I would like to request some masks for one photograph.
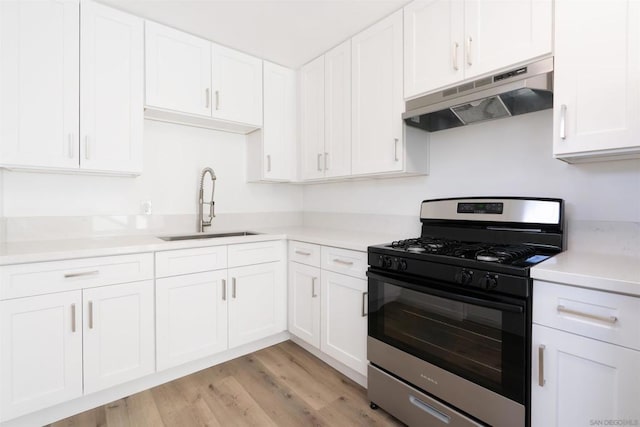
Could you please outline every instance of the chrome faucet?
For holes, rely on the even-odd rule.
[[[205,226],[211,226],[213,218],[215,217],[214,206],[215,203],[213,199],[214,197],[215,186],[216,176],[214,172],[211,168],[207,167],[203,169],[200,178],[199,192],[198,227],[198,231],[203,232]],[[211,198],[209,202],[203,202],[204,181],[205,176],[208,172],[211,176],[212,184],[212,189]],[[209,206],[209,216],[208,220],[204,221],[203,211],[203,207],[205,203]]]

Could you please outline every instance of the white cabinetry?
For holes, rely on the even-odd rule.
[[[80,71],[80,168],[100,171],[141,173],[143,157],[143,20],[138,18],[93,2],[83,2],[81,6]]]
[[[276,262],[229,269],[228,273],[231,285],[229,305],[229,347],[233,348],[277,333],[286,329],[286,285],[282,263]]]
[[[325,78],[325,58],[322,56],[300,68],[300,113],[301,153],[300,157],[301,167],[301,178],[305,180],[321,178],[324,176],[324,164],[323,166],[325,131]]]
[[[4,421],[36,410],[78,397],[82,395],[82,295],[80,290],[39,296],[0,301],[0,392],[0,421]]]
[[[147,21],[145,26],[146,96],[145,102],[147,107],[145,114],[147,118],[225,130],[242,133],[247,133],[261,126],[262,122],[262,60],[212,43],[208,41],[159,24]]]
[[[352,38],[352,171],[353,175],[392,172],[403,171],[404,148],[403,125],[401,115],[404,110],[403,91],[403,46],[402,42],[403,20],[402,11],[398,11]]]
[[[132,174],[142,171],[143,21],[131,15],[88,1],[79,6],[77,1],[8,2],[0,2],[0,94],[0,166],[14,168],[80,170]]]
[[[227,349],[227,291],[226,287],[227,269],[156,279],[156,303],[157,357],[158,370],[165,369],[223,351]]]
[[[301,155],[302,169],[301,174],[303,179],[348,176],[351,172],[351,41],[348,40],[305,66],[301,70],[301,142],[302,146]]]
[[[640,394],[640,298],[537,281],[534,284],[534,302],[532,351],[532,426],[605,425],[607,420],[640,420],[640,408],[637,403]]]
[[[613,159],[636,158],[640,156],[640,57],[640,3],[630,0],[603,0],[584,2],[557,0],[555,4],[554,110],[554,156],[570,163]]]
[[[416,0],[404,8],[405,26],[405,76],[404,97],[409,98],[457,83],[478,76],[551,54],[552,49],[553,13],[551,0],[453,0]]]
[[[154,288],[152,280],[83,290],[83,318],[84,392],[87,394],[135,379],[154,372],[155,368]]]
[[[145,21],[146,105],[159,108],[206,116],[211,116],[211,42],[153,22]]]
[[[153,259],[149,253],[128,255],[0,266],[0,414],[0,421],[7,420],[106,388],[155,372],[155,352],[153,294]]]
[[[364,275],[366,268],[366,253],[338,248],[315,245],[301,242],[291,241],[289,245],[289,332],[315,347],[339,362],[364,376],[367,370],[366,347],[367,325],[367,282]]]
[[[247,175],[248,181],[290,181],[295,179],[296,117],[296,74],[293,70],[265,61],[263,65],[263,128],[248,135],[247,162]]]
[[[254,125],[258,127],[262,125],[262,113],[263,79],[262,60],[252,56],[212,43],[212,76],[213,106],[212,117],[225,120]]]

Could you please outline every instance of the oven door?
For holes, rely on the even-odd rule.
[[[376,339],[521,404],[525,403],[527,377],[526,349],[527,321],[525,301],[475,293],[437,282],[377,273],[370,270],[368,274],[369,308],[368,335]]]

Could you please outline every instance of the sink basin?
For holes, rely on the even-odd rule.
[[[193,240],[196,239],[208,239],[215,238],[232,237],[243,236],[256,235],[260,233],[244,231],[239,232],[217,233],[192,234],[188,235],[162,236],[158,236],[159,239],[166,241]]]

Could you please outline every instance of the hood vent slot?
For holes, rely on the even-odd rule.
[[[431,132],[491,120],[552,108],[553,102],[552,86],[553,82],[553,59],[549,58],[502,73],[486,77],[406,102],[407,111],[403,116],[407,125],[419,128]]]

